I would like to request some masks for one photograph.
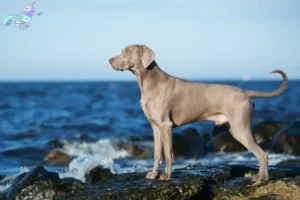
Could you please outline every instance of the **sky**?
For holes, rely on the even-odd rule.
[[[294,0],[165,0],[62,0],[36,0],[35,6],[36,12],[44,12],[41,16],[34,15],[31,21],[29,29],[22,31],[12,26],[8,27],[0,25],[0,81],[44,81],[127,80],[136,80],[132,73],[114,71],[109,64],[108,59],[119,54],[124,47],[130,44],[144,44],[151,48],[156,54],[156,61],[161,69],[172,75],[188,79],[218,79],[222,80],[235,79],[239,80],[246,75],[251,79],[280,79],[280,75],[270,75],[269,72],[275,69],[281,69],[285,71],[290,79],[300,79],[300,0]],[[0,17],[1,21],[8,15],[20,13],[25,5],[31,4],[34,0],[1,0],[0,5]]]

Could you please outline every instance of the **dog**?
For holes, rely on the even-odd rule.
[[[257,182],[268,180],[268,156],[257,144],[254,139],[251,130],[253,107],[252,99],[256,97],[272,97],[278,95],[284,91],[287,86],[287,75],[281,70],[275,70],[270,73],[278,73],[283,77],[282,85],[276,90],[272,92],[246,91],[240,88],[228,85],[220,84],[212,84],[192,82],[172,76],[161,70],[155,61],[155,54],[151,49],[144,45],[129,45],[122,50],[121,54],[108,60],[113,69],[122,71],[127,69],[136,75],[141,92],[141,98],[140,102],[144,113],[150,123],[153,130],[154,138],[154,166],[152,171],[147,174],[146,179],[155,179],[158,174],[159,167],[162,161],[162,148],[164,148],[164,153],[166,164],[165,172],[160,174],[159,180],[170,180],[172,171],[172,164],[174,160],[172,145],[172,128],[182,126],[189,123],[200,121],[213,121],[216,125],[229,124],[229,130],[233,137],[242,144],[255,155],[259,162],[259,173],[252,177],[252,181]]]

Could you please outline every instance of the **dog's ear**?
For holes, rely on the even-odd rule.
[[[142,46],[141,47],[141,61],[143,65],[145,68],[149,67],[149,65],[153,62],[155,58],[155,54],[151,49],[144,45]]]

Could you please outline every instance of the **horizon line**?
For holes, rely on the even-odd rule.
[[[0,83],[18,83],[27,82],[38,83],[43,82],[47,83],[47,82],[51,83],[51,82],[55,83],[56,82],[58,83],[63,82],[61,83],[68,82],[79,82],[77,83],[84,82],[136,82],[136,80],[134,79],[54,79],[42,80],[35,79],[37,80],[26,79],[28,80],[25,79],[21,80],[0,80]],[[208,81],[217,81],[215,82],[230,81],[249,82],[256,81],[254,82],[263,81],[276,81],[281,82],[282,80],[283,79],[277,78],[259,79],[261,78],[247,80],[231,78],[232,79],[214,79],[210,78],[208,79],[186,79],[184,80],[191,81],[197,81],[195,82],[201,81],[199,82]],[[300,78],[291,78],[287,80],[290,81],[300,81]]]

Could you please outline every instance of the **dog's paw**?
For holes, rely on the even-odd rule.
[[[159,180],[170,180],[170,174],[166,173],[162,173],[160,176]]]
[[[256,184],[260,184],[261,182],[266,181],[268,180],[268,176],[267,175],[263,175],[258,174],[254,175],[253,174],[251,181],[255,182]]]
[[[155,179],[157,175],[158,174],[156,174],[152,172],[148,172],[146,176],[146,179]]]
[[[253,183],[252,186],[257,186],[261,184],[263,182],[259,181],[257,181]]]

